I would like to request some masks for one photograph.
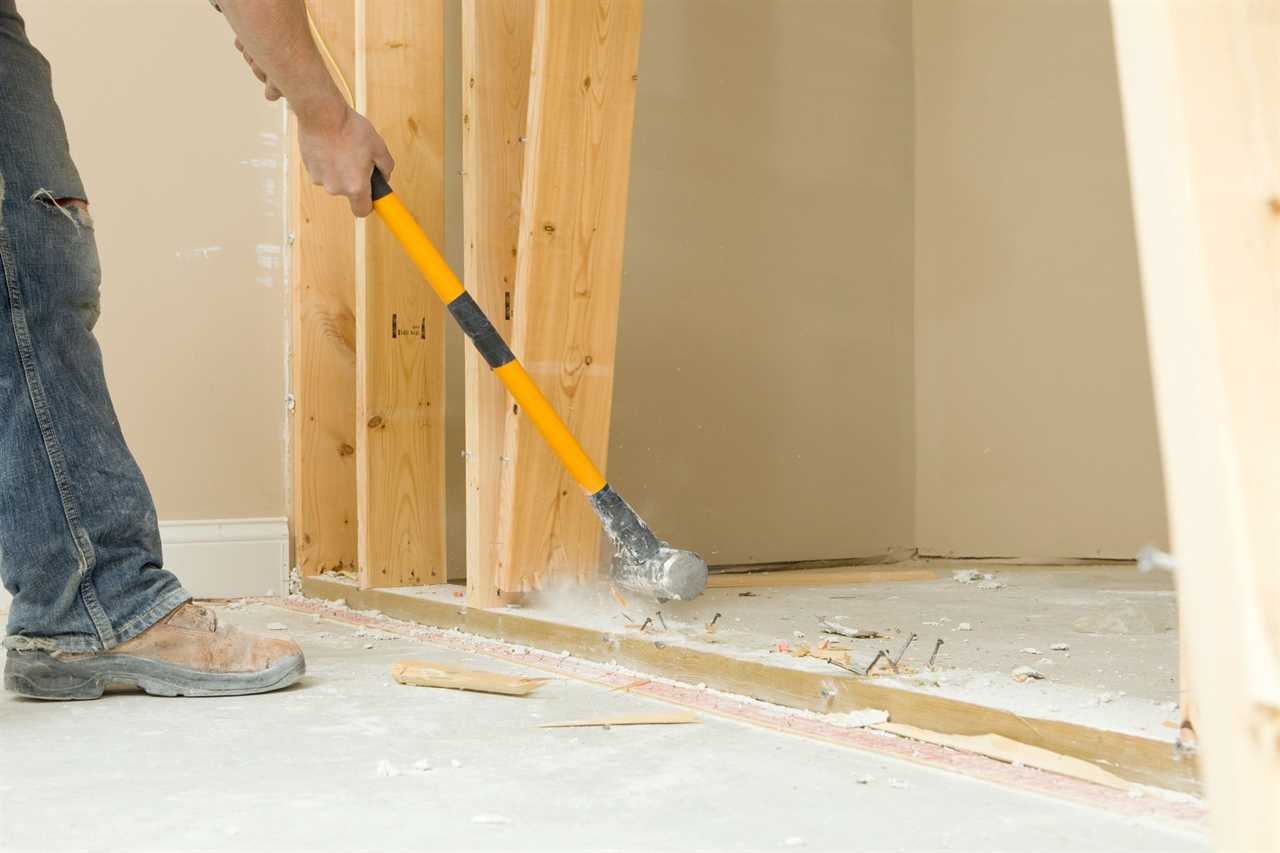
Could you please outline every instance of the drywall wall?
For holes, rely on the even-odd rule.
[[[32,39],[52,62],[55,91],[67,121],[72,149],[90,196],[103,268],[103,314],[98,329],[109,383],[124,431],[150,483],[162,519],[264,518],[285,516],[285,284],[281,248],[283,236],[282,106],[268,104],[233,46],[229,27],[206,3],[139,0],[105,3],[28,0],[19,3]]]
[[[877,553],[913,543],[912,138],[911,6],[896,0],[755,0],[746,8],[737,0],[647,0],[645,11],[608,477],[660,534],[719,563],[825,559]]]
[[[914,5],[916,111],[915,174],[917,509],[916,542],[927,554],[1132,557],[1142,544],[1163,542],[1167,535],[1109,11],[1105,0],[917,0]]]

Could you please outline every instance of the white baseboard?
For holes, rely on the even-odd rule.
[[[282,518],[159,522],[166,569],[173,572],[194,596],[204,598],[279,595],[287,595],[289,570],[289,544],[287,519]]]
[[[288,594],[289,546],[287,519],[265,518],[159,522],[166,569],[173,572],[195,597],[213,598]],[[0,610],[7,610],[11,600],[9,594],[0,586]]]

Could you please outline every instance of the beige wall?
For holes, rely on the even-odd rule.
[[[741,0],[648,0],[646,12],[609,476],[663,535],[723,563],[840,558],[914,545],[939,553],[1122,557],[1166,535],[1108,22],[1104,2],[927,1],[910,4],[896,0],[753,0],[746,15]],[[281,116],[240,66],[224,23],[200,2],[25,0],[32,36],[48,55],[96,216],[104,268],[104,315],[99,331],[120,416],[166,519],[284,515],[285,280],[276,260],[282,239]],[[450,567],[461,568],[461,342],[450,340]],[[448,254],[458,261],[460,205],[456,168],[448,169]],[[450,54],[451,113],[456,110],[456,54]],[[456,47],[457,1],[449,0],[449,27]],[[457,123],[448,150],[457,164]]]
[[[124,430],[152,487],[162,520],[285,516],[285,286],[280,251],[283,233],[282,108],[267,103],[234,49],[228,26],[204,2],[19,0],[32,38],[52,62],[55,88],[94,213],[103,270],[103,315],[98,329],[109,382]]]
[[[912,543],[913,492],[912,365],[912,71],[910,3],[837,0],[649,0],[645,8],[609,477],[664,538],[699,550],[713,563],[823,559],[875,553]]]
[[[1105,0],[917,0],[914,6],[916,105],[916,280],[917,544],[928,554],[1131,557],[1142,544],[1165,541],[1166,528],[1109,13]]]

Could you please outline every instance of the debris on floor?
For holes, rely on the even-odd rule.
[[[398,682],[406,685],[455,689],[515,696],[526,696],[552,679],[546,678],[501,675],[496,673],[468,670],[440,663],[417,660],[398,661],[392,668],[392,676]]]
[[[974,584],[976,588],[986,590],[1000,589],[1005,587],[1004,583],[995,579],[994,575],[990,573],[983,573],[972,569],[954,570],[952,576],[954,581],[965,584]]]
[[[693,711],[664,711],[666,712],[625,714],[599,718],[564,721],[540,724],[538,728],[568,728],[630,726],[653,725],[675,725],[697,723],[701,721]]]
[[[824,618],[819,620],[822,632],[849,638],[862,639],[886,639],[887,637],[882,633],[873,629],[859,628],[842,625],[828,618]]]
[[[1030,680],[1041,680],[1045,678],[1045,675],[1032,667],[1023,665],[1019,666],[1012,670],[1011,676],[1014,681],[1020,683],[1024,683]]]
[[[1007,763],[1035,768],[1096,783],[1120,790],[1128,790],[1132,785],[1119,777],[1089,762],[994,734],[970,736],[944,734],[904,724],[884,723],[874,728],[918,741],[976,753]]]
[[[1158,632],[1148,616],[1129,604],[1109,611],[1079,617],[1072,624],[1073,630],[1079,633],[1092,634],[1153,634]]]

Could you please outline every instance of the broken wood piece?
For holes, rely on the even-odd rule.
[[[823,632],[839,636],[856,639],[888,638],[883,634],[874,630],[845,626],[828,619],[820,620],[820,626]]]
[[[625,714],[608,717],[557,722],[540,724],[539,728],[602,727],[645,725],[669,725],[697,723],[701,721],[693,711],[668,711],[666,712]]]
[[[392,668],[392,676],[398,682],[405,685],[446,688],[515,696],[526,696],[552,679],[535,677],[511,676],[488,672],[468,670],[440,663],[416,660],[407,660],[395,663]]]
[[[914,740],[980,754],[1007,763],[1016,763],[1122,790],[1130,789],[1131,784],[1109,772],[1086,761],[1034,746],[996,734],[966,736],[945,734],[909,725],[889,722],[871,727]]]

